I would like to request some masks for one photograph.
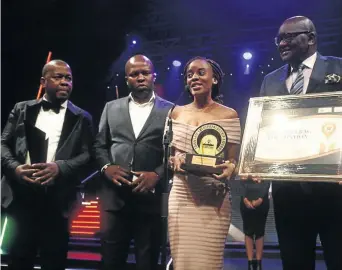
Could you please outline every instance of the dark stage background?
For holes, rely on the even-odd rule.
[[[73,71],[74,79],[74,89],[71,100],[92,114],[97,125],[105,102],[115,98],[115,88],[118,87],[120,96],[127,95],[123,75],[125,61],[134,53],[142,53],[151,58],[155,65],[157,76],[157,93],[172,101],[176,101],[183,89],[182,69],[185,62],[192,57],[198,55],[209,57],[219,62],[226,75],[222,90],[225,104],[237,110],[243,125],[249,98],[257,95],[264,75],[282,65],[273,40],[281,23],[288,17],[298,15],[308,16],[315,22],[318,33],[319,50],[322,55],[342,56],[342,2],[338,0],[319,1],[277,0],[251,1],[247,0],[231,1],[176,0],[172,1],[160,0],[39,0],[32,1],[12,0],[2,2],[2,25],[1,114],[1,126],[3,130],[9,112],[17,101],[36,98],[41,70],[47,57],[48,51],[52,51],[52,59],[62,59],[69,63]],[[232,185],[234,207],[233,212],[233,224],[241,229],[241,222],[239,210],[239,183],[235,181]],[[267,227],[266,242],[276,242],[273,220],[273,213],[271,209]],[[242,54],[247,51],[251,52],[253,56],[249,62],[243,59]],[[178,68],[171,65],[175,59],[183,64]],[[178,103],[184,103],[188,100],[182,99]],[[249,69],[245,70],[248,63]]]

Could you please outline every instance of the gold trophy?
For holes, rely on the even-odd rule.
[[[185,163],[180,167],[183,169],[193,173],[221,174],[223,170],[222,168],[217,168],[214,166],[224,163],[224,151],[226,147],[228,141],[226,133],[222,127],[216,124],[211,123],[207,123],[198,127],[195,131],[193,135],[191,140],[193,149],[196,154],[186,154],[185,159]]]

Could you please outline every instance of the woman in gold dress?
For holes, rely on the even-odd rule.
[[[173,126],[172,155],[170,159],[170,165],[174,170],[173,184],[169,199],[169,237],[174,269],[179,270],[222,269],[225,243],[231,220],[231,202],[228,182],[232,175],[235,167],[241,131],[239,119],[235,110],[222,105],[214,100],[219,94],[219,90],[223,80],[223,73],[220,67],[215,61],[201,57],[195,57],[186,64],[184,72],[184,80],[187,88],[193,98],[193,102],[184,106],[179,106],[174,109],[171,115]],[[221,174],[211,174],[186,171],[181,167],[185,160],[185,153],[195,154],[191,142],[192,136],[198,127],[208,123],[216,124],[223,128],[228,138],[228,142],[223,152],[225,162],[215,167],[223,169]]]

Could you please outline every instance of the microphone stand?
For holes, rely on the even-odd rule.
[[[81,181],[80,185],[77,186],[77,190],[81,193],[82,199],[84,199],[85,193],[85,186],[88,181],[91,180],[101,172],[98,170],[97,170],[93,172],[84,179]]]
[[[162,269],[166,269],[166,256],[168,232],[168,209],[169,187],[169,180],[170,182],[169,175],[168,162],[170,154],[170,144],[172,141],[173,137],[172,122],[171,115],[175,105],[171,109],[169,114],[169,118],[167,122],[168,129],[166,131],[164,135],[163,141],[164,151],[164,182],[162,186],[163,191],[162,192],[161,210],[162,224],[162,232],[161,255],[161,263]]]

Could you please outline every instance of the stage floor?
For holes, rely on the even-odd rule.
[[[99,253],[76,251],[70,251],[68,254],[68,266],[67,270],[98,270],[100,266],[100,260],[101,258]],[[224,264],[224,270],[243,270],[247,269],[247,259],[245,258],[242,250],[236,250],[226,249],[225,253]],[[265,257],[263,260],[263,270],[282,270],[281,260],[279,258],[279,250],[272,250],[272,252],[266,251],[265,253]],[[316,270],[327,270],[323,260],[321,258],[316,260]],[[131,270],[135,269],[134,262],[134,255],[131,254],[128,259],[128,265],[127,270]],[[6,261],[4,257],[2,257],[1,269],[7,269]],[[34,269],[41,269],[38,265]]]

